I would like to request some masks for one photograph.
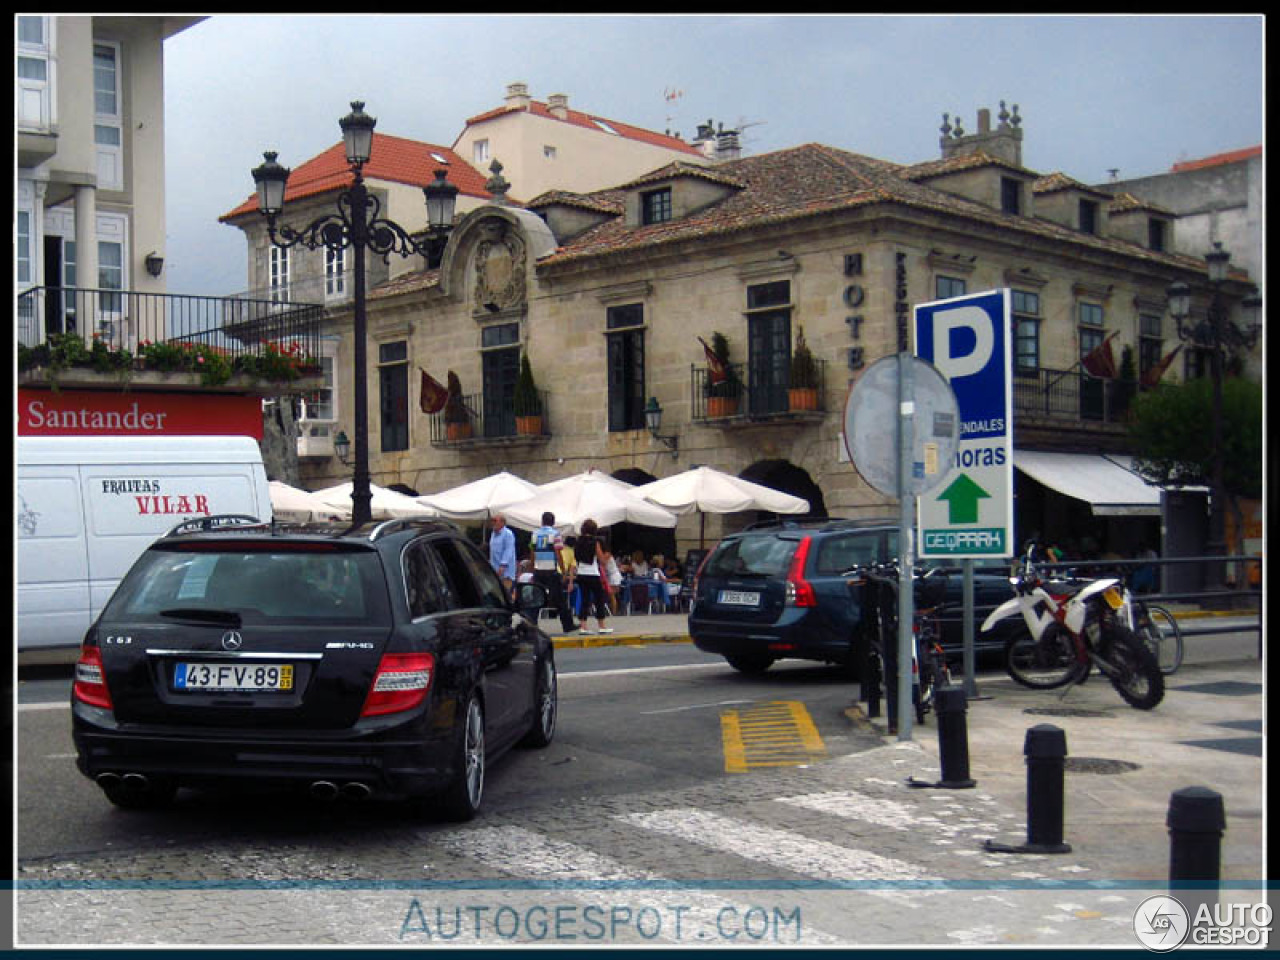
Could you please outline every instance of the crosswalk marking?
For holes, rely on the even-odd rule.
[[[667,925],[660,933],[663,939],[707,939],[697,933],[720,930],[727,910],[744,917],[753,907],[697,890],[679,889],[681,885],[652,871],[633,868],[580,845],[555,839],[518,826],[473,829],[444,837],[440,841],[448,851],[497,867],[507,874],[531,880],[590,883],[615,882],[626,885],[625,902],[633,915],[648,908],[667,917],[680,916],[682,926]],[[571,888],[565,892],[577,901],[611,907],[618,902],[618,891]],[[806,945],[832,945],[846,941],[805,925],[801,941]],[[653,889],[665,885],[673,889]]]
[[[929,882],[922,868],[917,865],[794,833],[734,819],[703,810],[685,808],[663,810],[651,813],[621,815],[616,819],[654,832],[675,837],[821,880],[848,881]]]

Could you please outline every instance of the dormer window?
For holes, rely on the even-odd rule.
[[[1166,224],[1163,220],[1152,218],[1148,220],[1148,247],[1153,251],[1160,252],[1164,252],[1166,248]]]
[[[1021,197],[1022,183],[1018,179],[1004,176],[1001,180],[1001,211],[1007,214],[1016,215],[1021,214]]]
[[[641,223],[647,225],[670,221],[672,217],[672,192],[670,187],[641,193]]]
[[[1098,203],[1082,199],[1079,202],[1079,229],[1085,234],[1096,234],[1098,225]]]

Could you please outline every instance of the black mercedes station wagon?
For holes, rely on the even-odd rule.
[[[558,703],[553,644],[535,625],[547,593],[535,584],[521,584],[513,602],[481,552],[449,523],[397,521],[363,525],[269,525],[247,517],[212,517],[181,524],[142,554],[86,636],[76,669],[72,697],[73,732],[80,771],[99,784],[111,802],[125,808],[155,807],[172,801],[178,787],[234,782],[304,788],[317,798],[387,796],[406,799],[459,821],[473,818],[481,804],[487,762],[516,743],[543,748],[554,736]]]

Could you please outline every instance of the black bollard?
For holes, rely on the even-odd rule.
[[[967,709],[967,697],[962,687],[943,686],[936,689],[934,699],[938,729],[940,761],[942,780],[935,782],[920,781],[913,777],[908,780],[909,785],[916,788],[933,787],[955,789],[972,788],[977,784],[970,776],[966,713]]]
[[[1071,851],[1071,846],[1063,841],[1065,758],[1067,754],[1065,732],[1060,728],[1046,723],[1028,729],[1023,747],[1028,770],[1027,781],[1027,797],[1028,819],[1026,844],[1014,847],[987,840],[986,848],[993,852],[1030,853],[1066,853]]]
[[[1170,891],[1183,905],[1193,920],[1202,902],[1211,909],[1217,904],[1220,875],[1221,838],[1226,825],[1223,796],[1210,788],[1193,786],[1174,791],[1171,795],[1166,821],[1170,837]]]

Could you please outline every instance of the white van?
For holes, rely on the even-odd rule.
[[[119,582],[145,548],[184,520],[214,514],[240,514],[270,521],[272,514],[267,480],[258,443],[250,437],[18,437],[16,489],[18,650],[79,645]]]

